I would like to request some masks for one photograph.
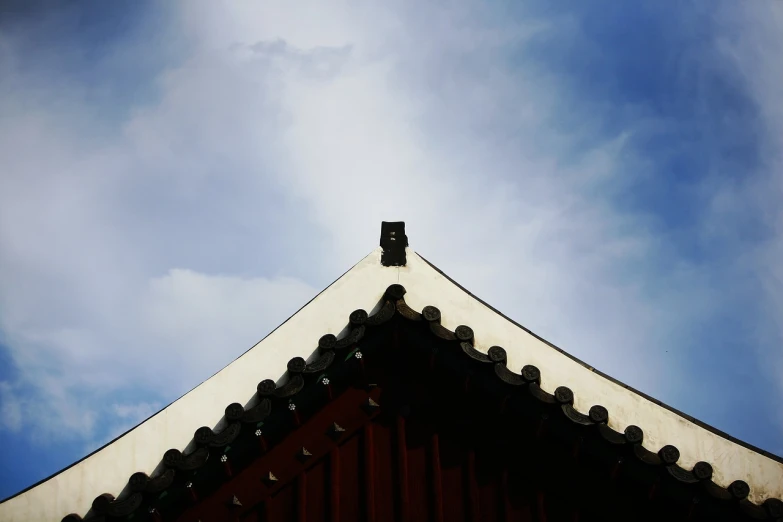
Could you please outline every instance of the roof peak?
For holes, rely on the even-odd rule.
[[[406,254],[406,248],[408,245],[408,239],[405,233],[405,223],[401,221],[395,222],[387,222],[383,221],[381,227],[380,245],[383,250],[381,257],[381,264],[386,267],[397,266],[406,266],[407,261]]]

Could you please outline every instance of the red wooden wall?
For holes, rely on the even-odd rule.
[[[456,441],[441,440],[440,436],[398,417],[393,422],[372,422],[350,436],[327,456],[320,459],[242,520],[317,522],[344,521],[364,521],[391,522],[400,520],[455,521],[545,521],[546,497],[542,495],[523,495],[521,488],[509,487],[508,472],[489,473],[482,476],[477,475],[475,453],[462,449]]]

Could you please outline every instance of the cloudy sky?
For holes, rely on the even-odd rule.
[[[772,0],[489,2],[195,1],[71,2],[4,0],[0,5],[0,448],[0,497],[6,497],[73,462],[177,398],[238,356],[377,245],[381,220],[406,220],[411,246],[464,286],[511,317],[590,364],[749,443],[783,455],[783,68],[783,3]]]

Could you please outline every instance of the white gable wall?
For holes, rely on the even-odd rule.
[[[338,334],[347,324],[348,315],[357,308],[372,310],[390,284],[399,283],[407,289],[406,302],[417,311],[430,304],[441,309],[443,325],[451,329],[463,323],[474,329],[476,348],[485,353],[491,345],[499,345],[507,350],[509,368],[517,372],[528,363],[541,369],[542,388],[551,393],[559,386],[568,386],[574,393],[576,410],[586,413],[592,405],[599,404],[609,409],[609,425],[620,432],[633,423],[644,430],[644,447],[656,452],[665,444],[674,444],[681,452],[680,465],[689,469],[700,459],[714,466],[714,482],[725,487],[735,480],[745,480],[751,487],[751,501],[760,502],[769,497],[783,498],[783,464],[775,461],[706,430],[591,371],[515,325],[460,289],[409,249],[407,267],[383,267],[380,263],[381,249],[377,249],[256,346],[208,380],[110,445],[31,490],[0,504],[0,520],[7,522],[56,522],[69,513],[85,514],[95,497],[106,492],[116,495],[126,486],[128,478],[137,470],[151,474],[167,449],[183,449],[201,425],[213,426],[223,415],[225,407],[232,402],[247,403],[260,379],[283,376],[288,361],[295,356],[308,357],[316,347],[319,336],[328,333]]]

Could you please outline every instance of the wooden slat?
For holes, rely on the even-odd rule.
[[[364,478],[363,449],[363,426],[362,430],[340,445],[340,521],[345,522],[362,520],[366,517],[364,503],[364,488],[363,484]]]
[[[545,496],[543,491],[536,491],[536,512],[537,522],[546,522],[547,518],[546,513]]]
[[[503,514],[505,522],[511,522],[513,518],[512,506],[510,498],[509,485],[508,471],[504,470],[502,475],[501,488],[501,497],[503,505]]]
[[[373,429],[373,424],[369,422],[365,425],[364,432],[364,481],[365,497],[366,519],[369,522],[375,522],[375,463],[374,452]]]
[[[467,471],[466,475],[468,498],[468,508],[470,516],[469,520],[473,522],[480,522],[481,518],[479,494],[476,474],[475,457],[475,451],[469,450],[467,458]]]
[[[331,488],[330,495],[330,522],[340,522],[340,451],[339,447],[335,447],[330,453],[329,468]]]
[[[433,511],[433,517],[436,522],[443,522],[444,518],[443,507],[443,495],[441,471],[439,438],[437,433],[433,433],[430,440],[431,460],[430,458],[431,472],[431,480]]]
[[[302,472],[297,479],[297,522],[307,522],[307,472]]]
[[[398,415],[396,419],[396,431],[397,465],[397,475],[399,483],[398,487],[399,495],[399,520],[402,522],[408,522],[410,515],[410,505],[408,475],[408,462],[405,420],[403,416]]]

